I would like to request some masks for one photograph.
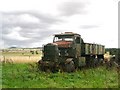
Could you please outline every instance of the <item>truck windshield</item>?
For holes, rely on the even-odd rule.
[[[73,41],[73,37],[67,37],[63,36],[65,37],[54,37],[54,42],[59,41]]]

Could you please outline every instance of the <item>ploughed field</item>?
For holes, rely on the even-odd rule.
[[[2,63],[2,88],[118,88],[118,74],[115,67],[113,67],[108,69],[107,70],[105,66],[101,66],[94,68],[85,69],[79,70],[73,73],[68,73],[64,72],[60,73],[61,72],[53,73],[42,72],[37,69],[37,65],[34,63],[30,64],[28,63],[24,64],[22,63],[18,64],[11,63],[13,64],[8,63],[4,63],[3,65]]]

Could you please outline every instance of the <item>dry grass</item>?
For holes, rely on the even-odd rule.
[[[30,63],[37,62],[41,59],[42,55],[42,51],[36,51],[38,52],[37,55],[35,51],[34,50],[34,54],[30,52],[26,52],[22,51],[21,52],[17,51],[15,52],[2,52],[0,56],[0,62],[7,63]]]
[[[5,63],[9,62],[7,63],[25,63],[38,62],[39,59],[40,61],[41,57],[42,56],[35,55],[33,56],[0,56],[0,61]]]

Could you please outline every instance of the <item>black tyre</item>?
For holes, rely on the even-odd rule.
[[[66,64],[66,72],[74,72],[75,70],[74,62],[72,61],[70,61],[70,62]]]

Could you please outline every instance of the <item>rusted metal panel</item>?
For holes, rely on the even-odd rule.
[[[99,55],[104,54],[104,52],[105,50],[103,45],[96,44],[86,43],[85,44],[85,54],[88,55]]]
[[[98,45],[97,43],[97,54],[100,55],[104,54],[105,50],[105,49],[103,45]]]
[[[85,54],[89,54],[89,44],[85,43]]]
[[[93,54],[94,55],[98,54],[98,45],[97,44],[93,44],[92,46]]]
[[[81,56],[81,51],[80,44],[77,44],[76,47],[76,54],[77,56]]]
[[[102,54],[102,47],[103,46],[99,45],[99,54]]]
[[[59,46],[57,47],[67,48],[71,46],[69,45],[73,43],[69,41],[57,41],[59,42],[54,42]]]
[[[92,48],[92,44],[89,45],[90,49],[90,54],[92,54],[93,53]]]
[[[93,53],[93,51],[92,44],[88,43],[85,43],[85,54],[87,54],[88,55]]]

